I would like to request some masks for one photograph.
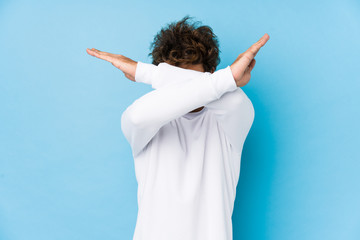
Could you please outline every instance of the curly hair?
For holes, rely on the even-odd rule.
[[[153,41],[150,46],[151,53],[147,54],[153,58],[152,64],[157,65],[162,62],[166,62],[172,65],[178,66],[182,64],[203,64],[204,71],[207,72],[215,71],[217,66],[220,62],[219,51],[219,43],[217,37],[213,32],[212,28],[206,25],[197,27],[198,21],[189,24],[187,21],[191,18],[188,14],[184,18],[177,22],[172,22],[158,32],[155,36]]]

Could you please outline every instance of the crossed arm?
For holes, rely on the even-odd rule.
[[[135,78],[136,82],[141,82],[149,84],[155,89],[152,96],[157,95],[158,103],[155,97],[138,99],[140,105],[144,107],[140,112],[138,106],[130,105],[123,114],[122,119],[124,134],[129,128],[126,124],[134,124],[130,120],[128,123],[128,110],[134,107],[139,119],[144,119],[144,125],[149,124],[147,116],[152,113],[148,111],[154,111],[154,114],[162,114],[157,111],[164,111],[164,116],[156,116],[159,128],[168,122],[198,107],[202,106],[206,107],[209,112],[214,115],[216,119],[228,138],[233,148],[237,153],[241,153],[243,143],[248,132],[253,122],[254,116],[254,110],[250,101],[241,88],[237,87],[236,85],[229,66],[219,70],[212,74],[173,66],[166,63],[160,63],[158,66],[138,61]],[[145,127],[140,134],[142,134],[142,138],[146,138],[145,143],[149,141],[158,130],[152,122],[152,125]],[[158,91],[165,89],[166,95]],[[130,136],[135,132],[132,130]],[[161,119],[166,121],[161,123]],[[153,133],[150,128],[154,128]]]
[[[238,87],[246,84],[250,79],[250,73],[256,63],[254,58],[258,51],[266,42],[269,38],[266,33],[262,38],[245,52],[239,55],[233,64],[217,71],[212,74],[208,72],[202,72],[173,66],[166,63],[162,63],[157,66],[152,64],[137,62],[123,56],[102,52],[95,49],[91,50],[87,50],[90,55],[109,61],[116,67],[123,71],[126,77],[133,81],[151,84],[154,90],[146,94],[133,102],[123,113],[121,119],[121,126],[125,136],[132,148],[134,157],[141,152],[141,151],[163,125],[199,107],[204,106],[214,115],[223,129],[235,151],[240,153],[244,138],[244,131],[248,131],[252,123],[254,117],[254,113],[251,104],[242,90]]]

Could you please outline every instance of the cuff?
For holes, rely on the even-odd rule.
[[[142,82],[148,84],[152,84],[153,79],[153,75],[157,66],[153,64],[146,63],[139,61],[138,60],[135,74],[135,81],[138,82]]]
[[[226,93],[224,92],[232,91],[238,88],[238,86],[237,86],[230,67],[229,64],[227,67],[214,72],[212,75],[212,76],[214,79],[213,83],[218,98],[220,98],[222,94]]]

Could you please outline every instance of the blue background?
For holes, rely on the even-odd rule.
[[[238,185],[233,217],[234,239],[300,240],[351,240],[360,239],[360,215],[359,112],[360,2],[355,0],[329,1],[286,1],[282,0],[262,1],[98,1],[15,1],[1,0],[0,8],[0,240],[65,240],[132,239],[137,213],[137,187],[131,150],[121,131],[120,120],[122,112],[136,99],[153,89],[148,85],[132,82],[110,63],[88,55],[85,49],[94,47],[100,50],[124,55],[137,61],[150,62],[149,48],[155,34],[168,23],[179,20],[187,14],[212,27],[220,42],[221,62],[217,69],[225,67],[266,32],[271,38],[256,56],[257,62],[250,81],[243,89],[252,101],[255,109],[255,120],[244,146],[242,157],[240,181]]]

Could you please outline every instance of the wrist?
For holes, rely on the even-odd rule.
[[[137,62],[129,58],[122,55],[120,55],[118,59],[119,61],[119,68],[126,76],[130,76],[131,78],[135,78],[136,69],[137,65]]]

